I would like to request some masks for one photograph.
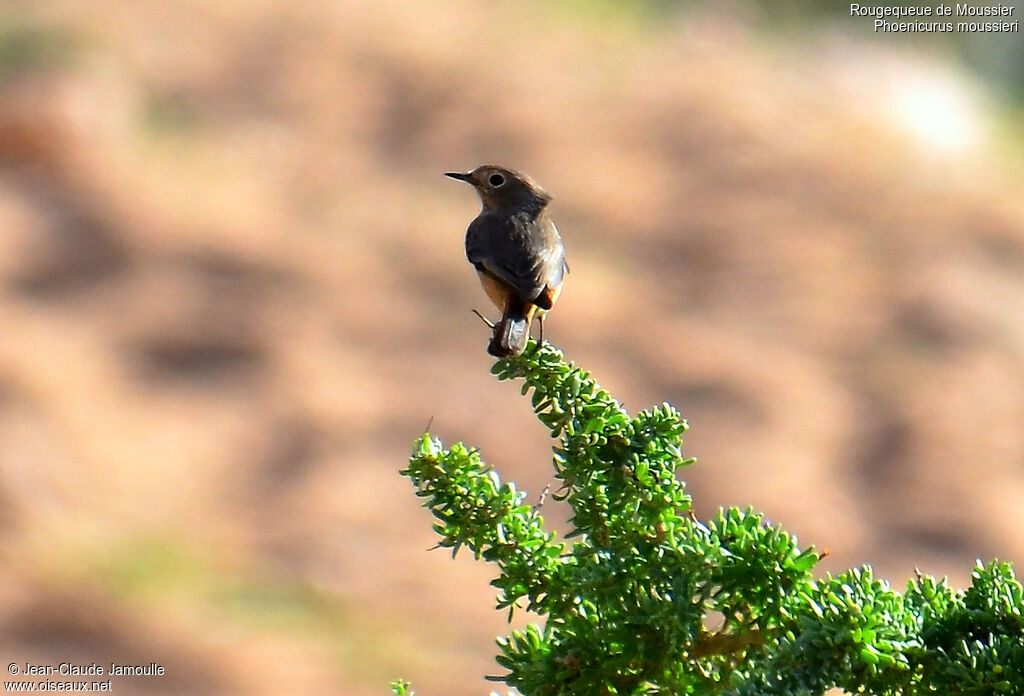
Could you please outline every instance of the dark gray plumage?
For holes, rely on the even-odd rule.
[[[552,198],[526,175],[503,167],[484,165],[468,173],[449,173],[445,175],[470,183],[476,188],[482,202],[482,210],[469,226],[466,236],[466,257],[476,267],[488,296],[503,313],[502,321],[496,326],[489,352],[501,356],[520,353],[525,347],[532,318],[539,309],[539,318],[554,305],[568,269],[562,239],[545,209]]]

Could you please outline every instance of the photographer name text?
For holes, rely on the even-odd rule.
[[[147,665],[135,665],[111,663],[108,668],[96,663],[78,664],[63,662],[57,665],[25,663],[20,673],[27,676],[106,676],[163,676],[166,668],[156,663],[151,663]],[[13,674],[18,672],[13,669],[8,670]]]

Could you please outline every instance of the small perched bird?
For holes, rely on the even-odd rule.
[[[525,349],[533,317],[538,316],[542,341],[544,315],[552,308],[559,295],[568,268],[561,237],[546,211],[551,196],[526,175],[503,167],[483,165],[467,173],[448,172],[446,176],[466,182],[474,186],[482,202],[482,210],[468,227],[465,242],[468,260],[474,265],[487,295],[503,314],[496,327],[487,352],[494,356],[503,357],[520,354]]]

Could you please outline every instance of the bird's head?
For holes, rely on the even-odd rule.
[[[469,183],[475,188],[486,210],[513,209],[519,208],[524,210],[540,212],[551,199],[550,195],[528,176],[514,170],[493,165],[482,165],[467,173],[449,172],[445,176]]]

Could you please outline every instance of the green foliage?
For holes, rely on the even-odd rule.
[[[391,683],[392,693],[396,696],[415,696],[415,692],[410,689],[410,683],[403,680],[396,680]]]
[[[497,361],[492,371],[500,380],[521,379],[537,416],[557,440],[552,461],[560,487],[553,497],[570,505],[570,529],[564,540],[545,528],[540,512],[524,503],[525,495],[484,464],[478,452],[458,443],[448,449],[428,434],[416,441],[406,474],[434,515],[440,545],[457,553],[462,547],[497,566],[498,608],[528,608],[546,619],[498,639],[498,662],[507,672],[499,679],[528,696],[673,695],[680,694],[821,694],[832,688],[871,694],[1024,694],[1024,591],[1006,563],[977,567],[971,588],[962,594],[931,578],[917,577],[902,596],[863,568],[816,580],[810,574],[820,556],[752,510],[727,509],[705,524],[696,519],[677,470],[693,462],[683,457],[681,436],[688,426],[672,406],[665,404],[631,417],[589,374],[570,363],[553,347],[531,343],[524,355]],[[408,694],[408,683],[395,682],[395,694]]]

